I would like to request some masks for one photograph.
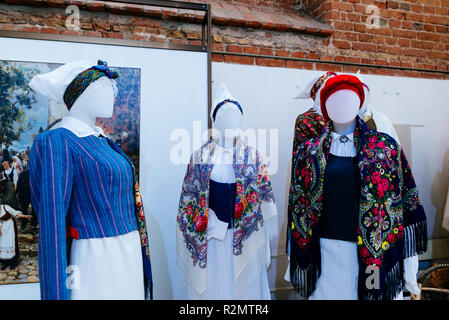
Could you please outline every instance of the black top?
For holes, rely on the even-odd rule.
[[[236,183],[221,183],[211,180],[210,179],[209,202],[209,208],[213,210],[219,220],[228,223],[228,229],[232,228],[232,221],[234,213],[235,208],[236,190]]]
[[[4,177],[9,181],[13,182],[14,180],[14,170],[13,168],[9,174],[7,174],[4,170]]]
[[[357,241],[360,192],[360,176],[357,161],[355,157],[342,157],[329,154],[325,172],[323,190],[323,208],[321,221],[321,238],[325,238],[348,241],[352,242]]]

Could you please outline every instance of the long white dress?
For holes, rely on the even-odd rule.
[[[269,243],[269,232],[267,232],[267,226],[261,227],[257,233],[261,232],[266,233],[265,240],[265,244],[258,249],[249,260],[238,278],[234,279],[233,228],[227,229],[228,223],[218,220],[214,212],[209,208],[209,220],[207,229],[208,243],[206,277],[206,289],[201,295],[195,294],[188,298],[206,299],[211,300],[219,299],[226,300],[267,300],[271,299],[267,273],[271,258]],[[214,152],[214,167],[211,173],[211,180],[222,183],[236,183],[234,170],[232,164],[232,149],[225,149],[221,146],[217,146]],[[251,249],[245,246],[242,253],[245,254],[245,250]],[[217,159],[227,159],[223,161],[217,161]]]
[[[1,229],[0,240],[0,259],[6,260],[14,257],[16,252],[15,241],[15,235],[14,222],[12,218],[6,221],[0,222]],[[9,205],[5,205],[1,204],[0,207],[0,218],[4,216],[7,212],[14,217],[23,212],[12,209]]]
[[[315,292],[308,298],[311,300],[357,300],[358,277],[359,267],[357,253],[357,244],[354,242],[320,238],[321,266],[322,270],[320,278],[318,278]],[[410,292],[416,294],[420,292],[417,284],[418,260],[418,256],[414,256],[404,260],[404,268],[405,286]],[[356,150],[353,138],[353,134],[346,135],[349,139],[346,143],[342,143],[339,139],[340,135],[333,132],[330,153],[337,156],[346,157],[352,157],[356,156]],[[290,266],[288,266],[284,279],[290,282]],[[403,300],[403,292],[400,292],[394,300]]]
[[[72,300],[144,300],[143,262],[142,258],[139,234],[137,230],[118,236],[102,238],[81,239],[72,241],[69,274]],[[80,137],[92,135],[105,135],[99,126],[94,129],[76,118],[65,116],[57,127],[64,127]]]

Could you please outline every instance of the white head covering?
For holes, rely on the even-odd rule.
[[[210,116],[212,120],[212,122],[214,122],[213,115],[216,108],[218,104],[228,99],[235,100],[227,88],[224,84],[225,83],[220,83],[213,100]],[[220,107],[224,110],[231,108],[237,108],[237,106],[236,106],[231,103],[227,103]]]
[[[80,60],[68,63],[48,73],[37,75],[32,78],[29,85],[33,90],[43,95],[49,99],[65,105],[63,97],[66,89],[72,80],[81,72],[97,64],[87,60]]]
[[[371,115],[369,108],[370,96],[370,92],[369,88],[367,84],[363,82],[363,80],[360,74],[360,70],[358,70],[356,74],[356,77],[358,77],[360,81],[364,84],[363,88],[364,88],[365,99],[363,104],[361,108],[360,109],[359,113],[358,113],[360,117],[363,117],[365,115]]]
[[[327,73],[323,73],[323,74],[315,76],[308,82],[294,99],[312,99],[311,92],[312,89],[315,84],[320,78],[326,74]],[[321,90],[324,86],[327,80],[326,81],[325,80],[317,91],[314,102],[313,103],[313,107],[317,113],[321,114],[320,99],[320,94]]]

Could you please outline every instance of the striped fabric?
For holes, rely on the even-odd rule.
[[[78,231],[80,239],[101,238],[121,235],[138,229],[134,213],[133,182],[132,170],[123,153],[119,154],[111,148],[112,141],[92,135],[80,138],[64,127],[39,134],[36,138],[30,153],[30,175],[32,202],[39,217],[39,267],[41,299],[70,299],[70,291],[66,285],[67,277],[67,253],[66,228],[69,224]]]

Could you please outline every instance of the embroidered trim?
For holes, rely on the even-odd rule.
[[[311,97],[314,101],[316,96],[318,90],[320,89],[324,82],[332,76],[334,76],[338,75],[334,72],[327,72],[319,78],[312,87],[311,90]]]

